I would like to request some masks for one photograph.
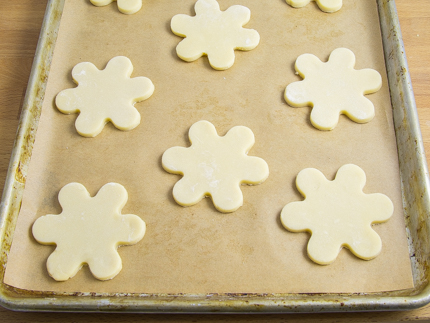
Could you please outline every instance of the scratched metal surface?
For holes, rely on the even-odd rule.
[[[78,293],[71,294],[27,291],[10,287],[3,283],[4,273],[22,198],[26,176],[38,123],[51,61],[65,0],[49,0],[24,103],[23,109],[0,207],[0,305],[13,310],[34,311],[77,311],[191,313],[259,313],[314,312],[327,312],[401,310],[413,309],[428,304],[430,300],[429,272],[430,236],[429,212],[430,208],[429,183],[428,171],[426,162],[413,92],[410,78],[394,0],[377,0],[393,110],[401,174],[404,207],[415,285],[415,290],[367,294],[217,294],[202,295],[180,294],[176,295],[156,294],[112,294]]]

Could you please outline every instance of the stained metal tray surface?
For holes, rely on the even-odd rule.
[[[402,39],[394,0],[377,0],[387,70],[393,111],[399,158],[406,227],[409,243],[415,286],[414,290],[364,294],[202,294],[133,294],[63,293],[39,292],[16,289],[3,283],[4,275],[16,222],[20,209],[28,167],[30,161],[52,58],[65,0],[49,0],[29,81],[15,143],[0,207],[0,229],[1,247],[0,270],[0,305],[13,310],[38,311],[80,311],[185,313],[253,313],[324,312],[406,310],[420,307],[430,303],[430,288],[429,284],[430,266],[429,262],[430,246],[429,208],[430,204],[428,171],[423,146],[414,97]]]

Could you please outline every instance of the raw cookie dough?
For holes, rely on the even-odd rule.
[[[338,11],[342,6],[342,0],[314,0],[317,4],[319,8],[323,11],[328,13],[332,13]],[[287,3],[291,6],[296,8],[300,8],[305,6],[310,3],[311,0],[286,0]]]
[[[340,114],[344,114],[357,123],[366,123],[373,119],[375,113],[373,103],[363,95],[378,91],[382,85],[381,75],[377,71],[370,69],[354,70],[355,56],[353,52],[345,48],[338,48],[331,53],[328,62],[324,63],[320,61],[317,57],[311,54],[304,54],[298,57],[295,64],[295,69],[304,80],[292,83],[287,86],[285,92],[285,99],[289,105],[296,107],[313,106],[310,118],[313,126],[321,130],[331,130],[337,125]]]
[[[83,264],[88,264],[92,273],[97,279],[104,280],[112,279],[122,270],[122,261],[117,251],[118,245],[133,245],[142,239],[146,229],[145,222],[135,215],[131,214],[122,215],[121,211],[128,199],[128,193],[122,185],[114,183],[108,183],[101,188],[95,197],[91,197],[85,187],[78,183],[70,183],[60,190],[58,198],[63,211],[58,215],[49,214],[41,217],[36,220],[32,228],[34,238],[41,244],[56,244],[56,249],[49,257],[47,261],[48,274],[58,281],[64,281],[72,277],[79,271]]]
[[[231,6],[225,11],[220,11],[219,3],[215,0],[198,0],[195,5],[196,16],[191,16],[180,14],[173,17],[171,21],[171,29],[174,34],[186,38],[180,42],[176,48],[177,55],[182,59],[189,62],[196,60],[203,55],[207,55],[210,65],[215,69],[220,70],[224,70],[229,68],[233,65],[235,58],[234,50],[253,50],[259,43],[260,37],[257,31],[250,29],[241,28],[250,20],[250,10],[244,6],[238,5]]]
[[[374,258],[381,252],[382,244],[379,235],[371,228],[371,224],[385,222],[390,218],[393,212],[393,204],[388,197],[380,193],[372,194],[364,194],[362,190],[366,181],[365,172],[359,167],[352,164],[346,164],[339,169],[334,180],[330,181],[317,169],[310,168],[302,170],[298,175],[296,179],[297,188],[304,197],[304,201],[288,203],[281,212],[281,222],[286,229],[293,232],[309,231],[311,235],[307,248],[308,255],[315,262],[322,265],[329,264],[335,260],[342,247],[350,249],[353,254],[360,258],[368,260]]]
[[[142,0],[90,0],[91,3],[96,6],[104,6],[109,4],[113,2],[113,1],[117,1],[118,9],[121,12],[125,14],[133,14],[137,12],[141,9],[142,5]]]
[[[93,137],[99,134],[103,130],[104,126],[107,122],[111,121],[115,127],[121,130],[130,130],[135,128],[140,122],[141,117],[134,104],[150,97],[154,90],[154,86],[150,79],[143,77],[129,78],[134,68],[131,62],[127,57],[119,56],[111,59],[104,70],[99,70],[92,63],[86,62],[77,64],[72,71],[73,80],[79,85],[75,88],[62,90],[56,97],[55,102],[58,109],[65,114],[80,113],[76,120],[75,126],[79,134],[86,137]]]
[[[164,152],[162,159],[162,166],[167,172],[184,175],[175,185],[173,189],[173,196],[176,202],[183,206],[190,206],[196,204],[205,196],[211,196],[216,209],[222,212],[233,212],[243,205],[243,196],[240,187],[241,183],[250,184],[259,184],[266,180],[269,174],[268,165],[263,159],[246,155],[255,143],[253,132],[248,128],[243,126],[232,127],[224,137],[218,136],[215,127],[209,121],[199,121],[192,125],[189,131],[189,139],[192,145],[188,148],[180,147],[173,147]]]

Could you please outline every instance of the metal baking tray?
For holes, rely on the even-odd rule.
[[[328,294],[176,294],[131,294],[67,293],[39,292],[17,289],[3,283],[4,275],[16,222],[20,209],[29,162],[36,133],[50,67],[65,0],[49,0],[28,86],[0,207],[0,233],[1,245],[0,268],[0,305],[13,310],[40,311],[83,311],[167,313],[249,313],[326,312],[404,310],[422,307],[430,302],[430,287],[429,283],[430,269],[430,229],[429,216],[430,204],[428,172],[419,125],[415,102],[394,0],[377,0],[384,48],[385,60],[389,82],[400,165],[404,211],[415,285],[413,290],[380,293]]]

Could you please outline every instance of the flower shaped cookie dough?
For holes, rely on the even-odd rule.
[[[297,107],[312,106],[311,119],[312,124],[317,128],[321,130],[331,130],[337,125],[340,114],[344,114],[357,123],[366,123],[373,119],[375,113],[373,103],[363,96],[377,91],[381,88],[382,82],[380,74],[376,71],[371,69],[354,70],[355,56],[352,51],[345,48],[338,48],[331,53],[328,62],[324,63],[319,60],[316,56],[309,54],[304,54],[298,57],[295,64],[295,69],[304,80],[289,84],[286,88],[285,95],[285,99],[290,106]]]
[[[196,60],[203,55],[207,55],[210,64],[214,69],[223,70],[230,68],[233,64],[235,59],[234,49],[251,50],[257,46],[260,38],[258,32],[254,30],[241,28],[250,20],[250,10],[244,6],[238,5],[231,6],[225,11],[220,11],[219,3],[215,0],[198,0],[195,5],[196,16],[191,17],[187,15],[181,14],[174,16],[171,21],[171,28],[174,34],[186,38],[179,43],[176,49],[178,57],[188,62]]]
[[[142,5],[142,0],[90,0],[91,3],[96,6],[105,6],[113,2],[113,1],[117,1],[118,9],[121,12],[125,14],[133,14],[137,12],[141,9]]]
[[[297,176],[296,185],[301,194],[305,197],[304,201],[290,203],[285,206],[281,213],[281,222],[286,229],[293,232],[310,231],[311,235],[307,248],[309,257],[315,262],[322,265],[329,264],[335,260],[342,247],[347,247],[357,257],[368,260],[374,258],[381,252],[382,244],[379,235],[371,228],[371,224],[385,222],[390,218],[393,212],[393,204],[388,197],[380,193],[372,194],[364,194],[362,190],[366,181],[365,173],[359,166],[349,164],[341,167],[333,181],[328,181],[321,172],[312,168],[302,170]]]
[[[149,78],[143,77],[130,78],[133,68],[131,61],[127,57],[119,56],[111,59],[104,70],[98,70],[92,63],[86,62],[77,64],[72,71],[73,80],[79,85],[75,88],[62,90],[56,97],[55,102],[58,109],[65,114],[80,113],[76,120],[75,126],[79,134],[88,137],[93,137],[99,134],[107,122],[111,121],[115,127],[121,130],[130,130],[136,127],[140,122],[141,116],[133,104],[151,97],[154,90],[154,86]]]
[[[332,13],[338,11],[342,6],[342,0],[314,0],[317,4],[319,8],[323,11],[328,13]],[[287,3],[291,6],[297,8],[303,7],[310,3],[311,0],[286,0]]]
[[[222,212],[233,212],[243,205],[243,196],[240,187],[241,183],[250,184],[259,184],[266,180],[269,174],[268,165],[263,159],[246,155],[255,142],[253,133],[249,128],[242,126],[232,127],[224,137],[218,136],[215,128],[209,121],[199,121],[191,126],[189,131],[190,147],[173,147],[163,153],[162,164],[165,170],[171,173],[185,175],[175,185],[173,189],[173,196],[177,203],[183,206],[188,206],[196,204],[205,196],[211,196],[216,209]]]
[[[79,271],[83,264],[88,264],[92,273],[97,279],[106,280],[115,277],[120,271],[122,267],[121,259],[117,251],[118,245],[130,245],[136,243],[143,238],[146,229],[145,222],[135,215],[130,214],[122,215],[121,211],[128,198],[127,192],[122,185],[114,183],[108,183],[101,188],[95,197],[91,197],[85,187],[78,183],[70,183],[62,188],[59,193],[59,201],[63,209],[62,213],[58,215],[45,215],[36,220],[32,228],[34,238],[41,244],[57,244],[56,250],[47,259],[47,268],[50,275],[57,281],[64,281],[72,277]]]

